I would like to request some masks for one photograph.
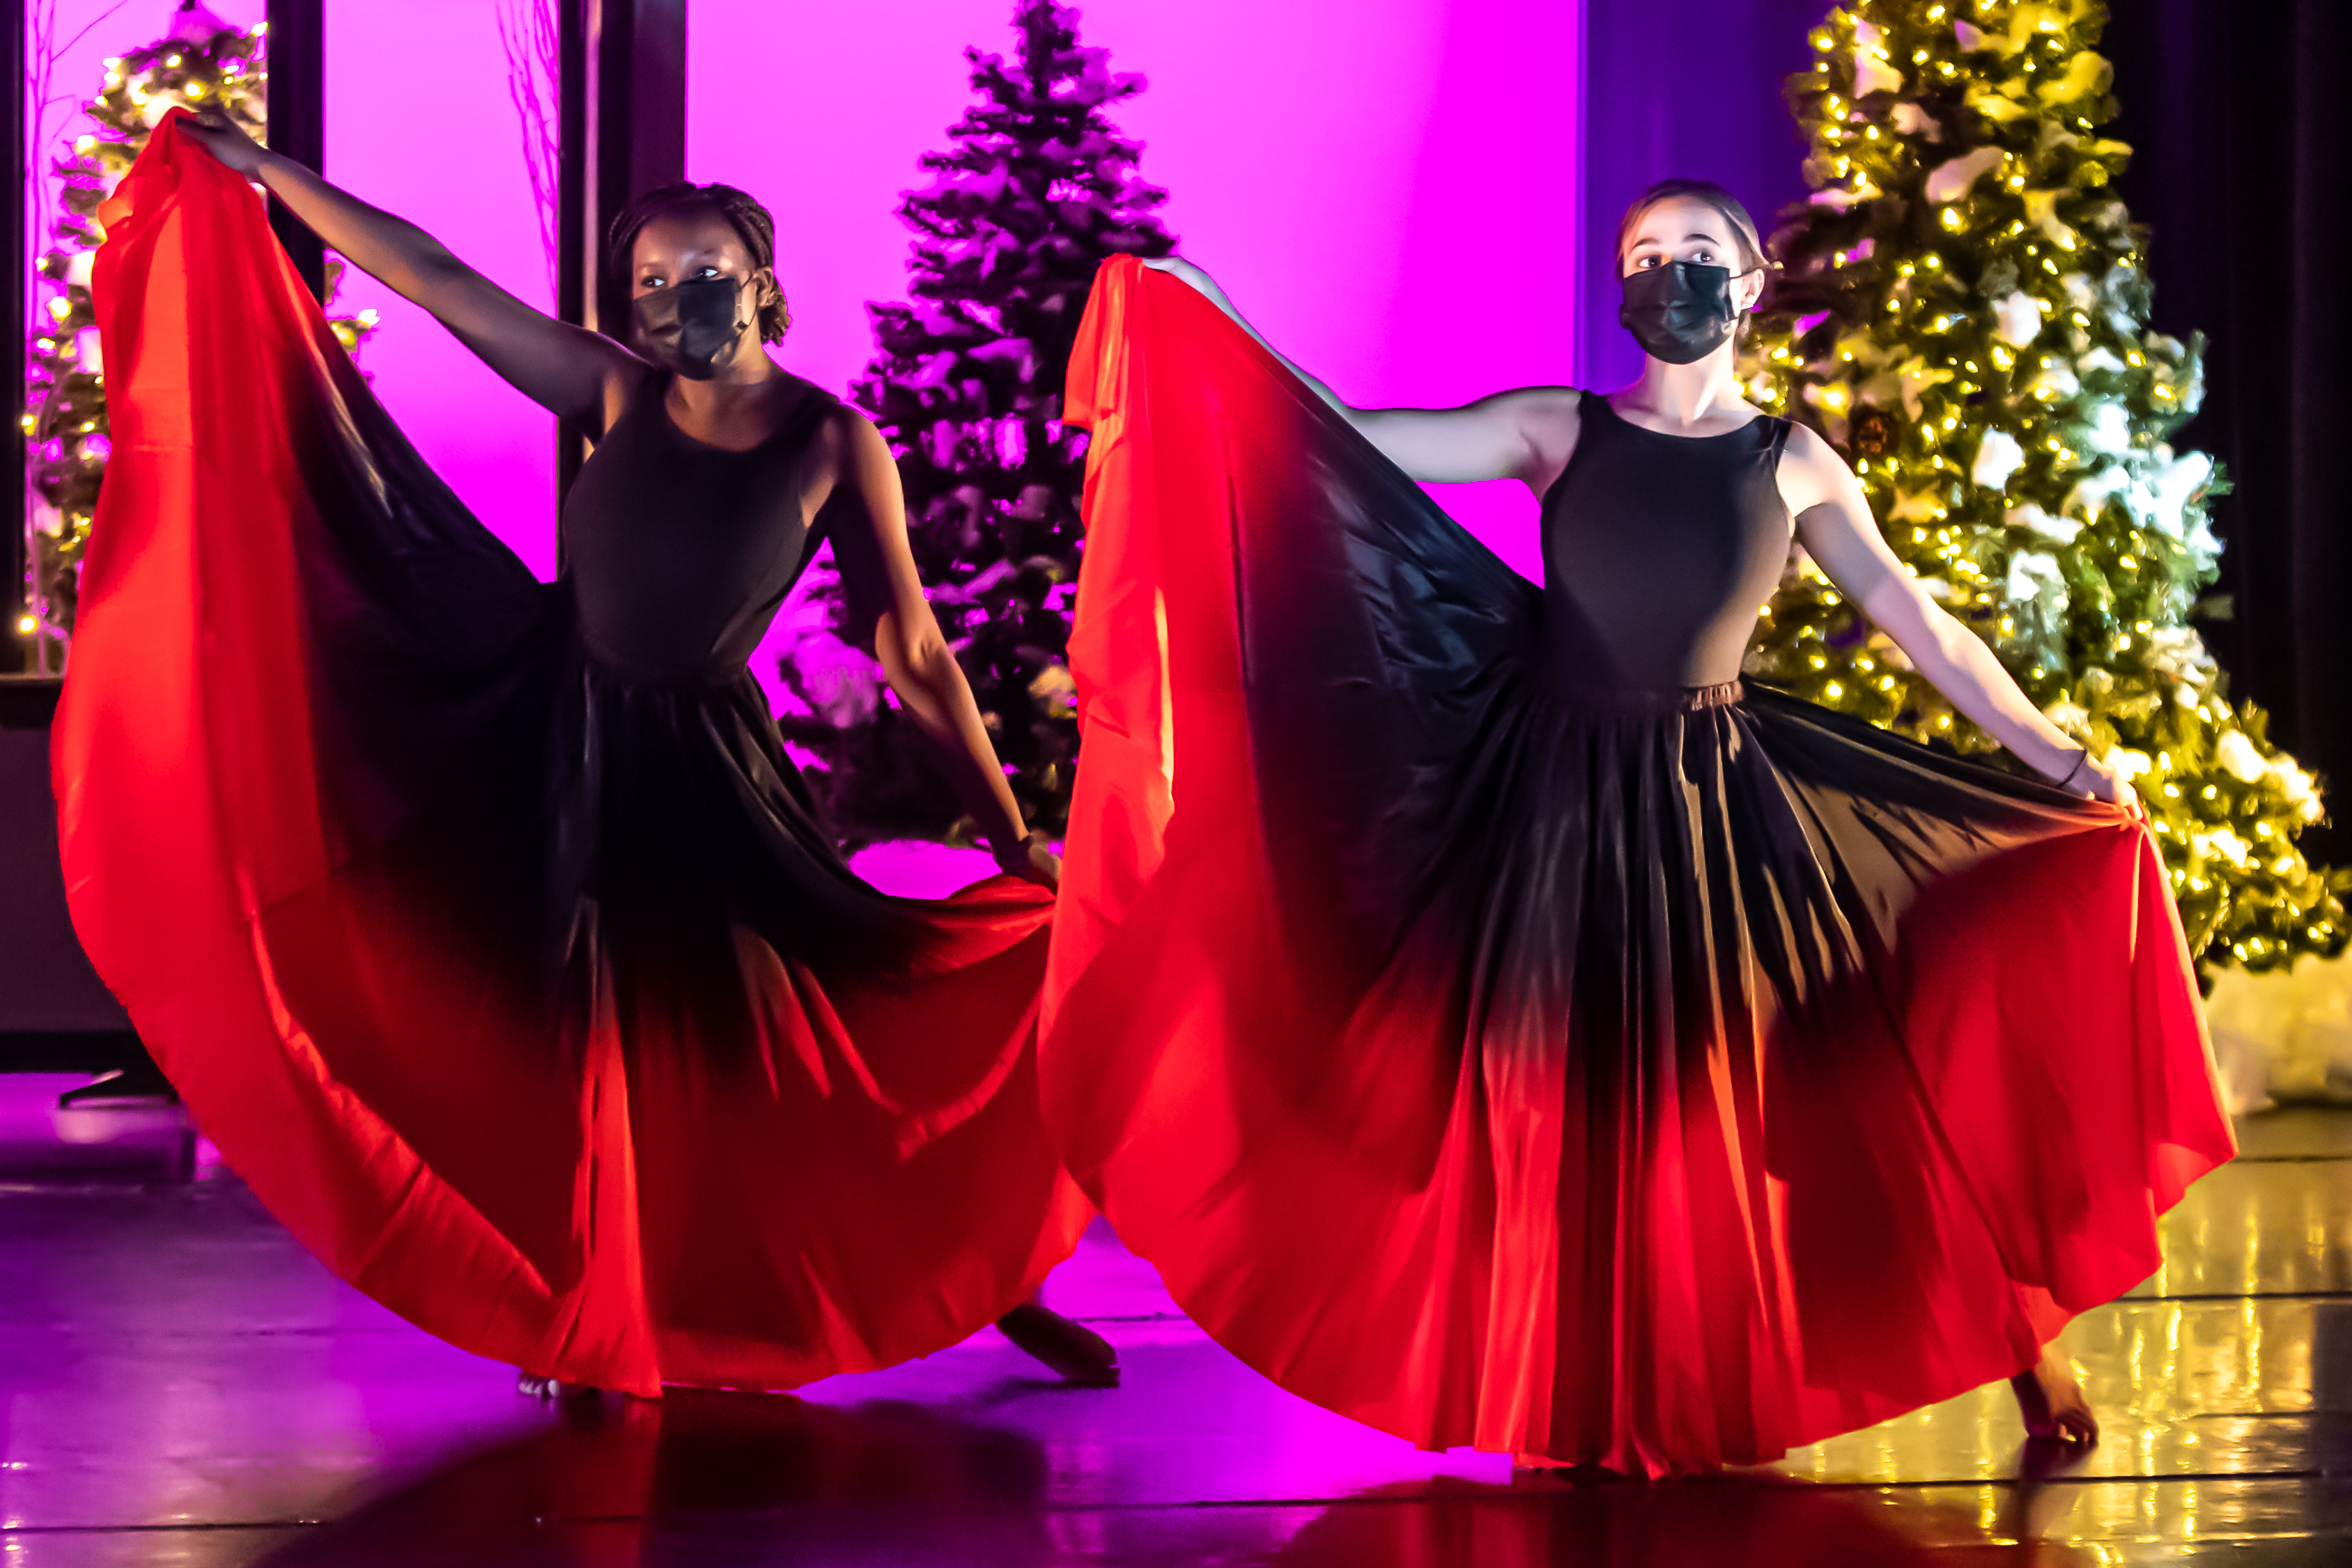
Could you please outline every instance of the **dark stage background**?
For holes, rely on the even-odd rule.
[[[2201,329],[2209,339],[2207,402],[2180,440],[2221,457],[2236,488],[2216,504],[2216,529],[2226,543],[2218,591],[2234,600],[2231,619],[2201,626],[2238,695],[2271,710],[2273,737],[2322,775],[2335,824],[2308,831],[2302,841],[2315,861],[2352,861],[2347,791],[2352,789],[2352,512],[2341,467],[2352,463],[2352,256],[2346,204],[2352,196],[2352,122],[2344,96],[2352,75],[2352,6],[2344,0],[2128,0],[2115,6],[2106,42],[2123,113],[2117,132],[2137,150],[2121,194],[2149,230],[2157,326],[2178,336]]]

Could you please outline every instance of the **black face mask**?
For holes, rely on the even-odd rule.
[[[744,323],[738,317],[742,280],[724,277],[685,281],[637,298],[633,306],[638,338],[653,357],[688,379],[712,380],[735,357]]]
[[[1620,319],[1649,355],[1669,364],[1687,364],[1702,359],[1730,338],[1738,320],[1729,290],[1734,277],[1727,267],[1676,261],[1622,276]]]

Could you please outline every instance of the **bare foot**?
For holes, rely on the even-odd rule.
[[[2045,1347],[2036,1366],[2014,1375],[2010,1381],[2018,1399],[2029,1438],[2039,1441],[2055,1441],[2073,1446],[2089,1447],[2097,1443],[2099,1426],[2067,1359],[2053,1345]]]
[[[1118,1385],[1120,1376],[1114,1350],[1099,1334],[1031,1301],[1015,1307],[998,1322],[998,1327],[1015,1346],[1050,1368],[1067,1382],[1083,1386],[1110,1386]]]
[[[602,1392],[594,1386],[522,1373],[518,1376],[517,1392],[522,1396],[551,1401],[594,1398]]]

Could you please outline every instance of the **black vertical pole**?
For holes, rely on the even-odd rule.
[[[595,0],[557,0],[560,16],[555,23],[555,315],[580,328],[588,324],[588,250],[580,239],[588,230],[588,27]],[[588,451],[588,428],[573,417],[555,420],[555,503],[562,506]]]
[[[322,81],[323,56],[322,0],[268,0],[265,64],[268,93],[268,141],[272,151],[316,172],[322,170]],[[315,298],[324,300],[325,292],[323,245],[317,237],[274,197],[269,202],[271,226]]]
[[[627,279],[606,275],[602,257],[603,238],[613,219],[635,195],[684,178],[686,0],[562,0],[560,22],[560,99],[558,311],[568,321],[617,336],[626,329]],[[593,432],[583,421],[564,421],[559,428],[559,499],[579,470]]]
[[[595,252],[601,264],[604,231],[628,203],[646,191],[684,179],[684,87],[685,0],[602,0],[597,99]],[[618,335],[628,312],[630,280],[598,266],[595,296],[598,329]]]
[[[595,0],[559,0],[558,120],[557,313],[562,320],[581,326],[586,323],[587,256],[582,240],[586,228],[587,108],[589,11]],[[581,421],[565,419],[558,423],[557,496],[560,506],[583,462],[588,433]]]
[[[8,82],[5,136],[10,164],[21,176],[0,225],[0,244],[5,244],[8,286],[5,305],[0,305],[0,358],[6,365],[0,372],[0,395],[5,402],[5,451],[0,455],[13,500],[5,549],[5,590],[0,600],[5,617],[0,674],[25,670],[36,641],[20,629],[29,608],[26,558],[27,446],[23,423],[26,398],[27,259],[26,201],[37,182],[31,181],[26,142],[26,18],[25,0],[5,0],[5,45],[0,45],[0,79]]]

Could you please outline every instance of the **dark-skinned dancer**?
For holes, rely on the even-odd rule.
[[[1747,403],[1734,371],[1736,326],[1764,281],[1753,224],[1720,187],[1677,181],[1636,202],[1617,240],[1625,321],[1646,353],[1640,378],[1611,394],[1536,386],[1442,410],[1353,408],[1255,339],[1210,277],[1187,262],[1108,264],[1073,355],[1066,419],[1090,428],[1084,557],[1071,648],[1083,738],[1041,1055],[1046,1114],[1070,1168],[1196,1321],[1244,1360],[1299,1395],[1421,1443],[1652,1476],[1743,1464],[2006,1379],[2035,1438],[2079,1448],[2097,1427],[2055,1336],[2158,1268],[2157,1216],[2233,1147],[2162,862],[2126,782],[2034,707],[1986,646],[1889,553],[1855,478],[1823,438]],[[1743,653],[1796,545],[1962,714],[2020,759],[2013,772],[1939,752],[1742,679]],[[1435,507],[1414,481],[1504,478],[1539,497],[1545,581],[1527,583]]]
[[[1113,1379],[1108,1345],[1028,1301],[1088,1215],[1038,1124],[1033,1044],[1056,860],[1025,828],[910,560],[892,455],[871,423],[767,355],[785,323],[765,211],[728,187],[675,187],[646,197],[616,224],[611,265],[628,269],[637,329],[627,346],[530,309],[415,226],[260,149],[220,117],[173,111],[110,201],[95,277],[117,441],[92,539],[54,760],[72,913],[90,954],[203,1128],[277,1217],[343,1278],[445,1340],[520,1367],[526,1388],[783,1387],[933,1352],[993,1322],[1067,1377]],[[828,542],[902,710],[932,740],[1004,874],[939,902],[885,897],[849,873],[782,746],[746,660],[817,543]],[[435,478],[368,392],[274,242],[250,181],[263,184],[339,254],[427,309],[519,391],[601,434],[562,510],[563,579],[542,585]]]

